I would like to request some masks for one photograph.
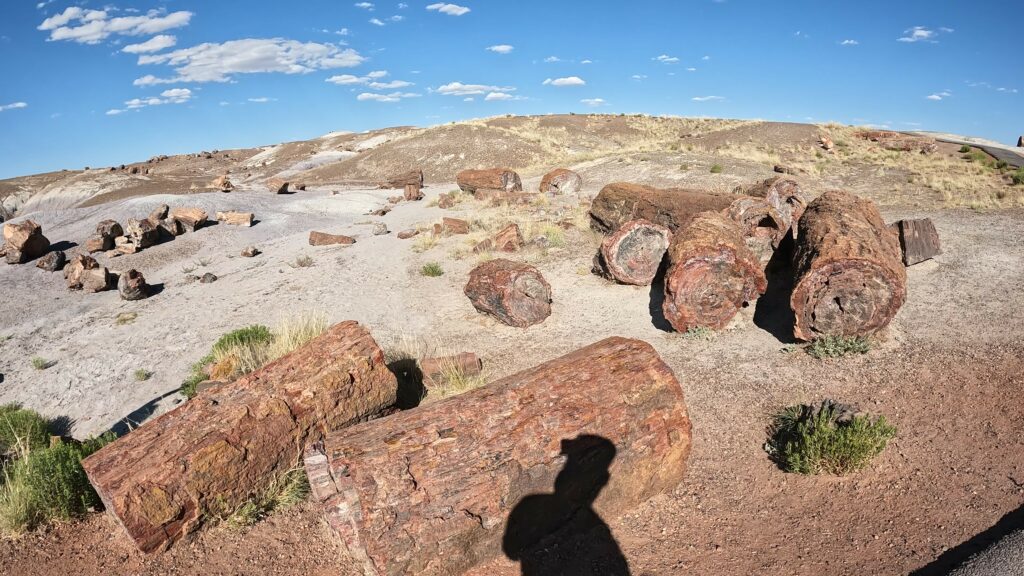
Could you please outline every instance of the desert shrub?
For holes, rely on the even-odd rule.
[[[235,509],[226,519],[227,523],[232,526],[239,527],[250,526],[265,518],[275,511],[285,509],[304,501],[310,493],[310,488],[305,470],[301,468],[295,468],[276,478],[267,487]]]
[[[1024,184],[1024,167],[1018,169],[1011,174],[1011,179],[1014,185],[1020,185]]]
[[[289,266],[293,268],[303,268],[312,267],[314,264],[314,259],[310,256],[307,255],[297,256],[293,262],[288,263]]]
[[[813,341],[813,342],[807,349],[808,353],[817,359],[840,357],[852,354],[866,354],[870,349],[870,342],[866,337],[858,336],[839,336],[827,335]]]
[[[0,489],[0,531],[9,534],[19,534],[50,522],[81,517],[91,510],[101,506],[101,501],[91,486],[81,465],[81,460],[114,439],[114,435],[109,433],[97,438],[88,440],[82,443],[70,442],[60,442],[50,446],[26,451],[18,458],[7,465],[3,472],[4,482]]]
[[[42,357],[36,356],[30,359],[30,362],[34,369],[39,370],[44,370],[48,368],[52,365],[51,362]]]
[[[970,146],[966,145],[962,145],[959,150],[959,153],[964,154],[968,154],[971,150]]]
[[[486,382],[486,377],[484,373],[474,374],[467,374],[460,364],[450,359],[446,359],[440,363],[440,382],[431,389],[431,397],[438,399],[447,398],[483,386]]]
[[[133,323],[137,318],[138,314],[135,312],[128,312],[126,313],[119,313],[115,318],[115,323],[120,326],[121,325],[125,325]]]
[[[816,405],[799,405],[786,408],[775,416],[770,431],[770,438],[766,448],[773,459],[784,471],[805,474],[817,474],[822,473],[842,475],[861,469],[883,450],[889,440],[895,436],[896,428],[888,423],[883,416],[873,418],[867,415],[857,414],[854,408],[828,400]]]
[[[50,421],[33,410],[26,409],[15,403],[0,405],[0,458],[12,457],[18,453],[45,447],[48,443],[49,437],[48,429]]]
[[[1008,166],[1008,162],[1001,160],[1000,160],[995,163],[995,168],[998,170],[1003,170],[1007,168]]]
[[[713,174],[722,173],[724,169],[722,165],[718,164],[713,164],[710,168],[710,173],[715,173]]]
[[[135,380],[140,382],[148,380],[152,376],[151,372],[145,369],[137,369],[133,375]]]
[[[423,265],[420,271],[422,276],[433,277],[438,277],[444,274],[443,268],[439,263],[435,262],[430,262]]]
[[[708,341],[714,339],[714,330],[704,326],[699,326],[695,327],[691,327],[682,334],[683,337],[689,340],[699,340]]]

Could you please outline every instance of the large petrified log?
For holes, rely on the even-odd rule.
[[[642,219],[636,219],[623,224],[619,229],[604,239],[595,258],[595,270],[598,274],[624,284],[647,286],[651,284],[659,268],[670,243],[672,234],[667,228]]]
[[[605,234],[611,233],[630,220],[641,218],[666,227],[675,232],[685,227],[697,213],[711,210],[718,211],[727,209],[736,196],[729,194],[723,194],[685,189],[660,189],[643,185],[620,182],[606,185],[593,200],[590,211],[591,225],[593,229]]]
[[[190,232],[194,232],[206,224],[208,217],[207,213],[202,209],[195,207],[177,207],[170,210],[168,217],[173,219],[179,222],[185,231]]]
[[[676,234],[668,251],[669,266],[665,281],[664,316],[677,331],[684,332],[694,327],[722,328],[732,319],[745,302],[755,299],[767,289],[767,283],[763,268],[757,258],[746,246],[739,225],[733,220],[720,212],[706,212],[700,214],[683,230]]]
[[[551,287],[536,268],[527,264],[503,259],[495,259],[480,264],[471,271],[464,292],[478,311],[492,315],[504,324],[524,328],[542,322],[551,314]]]
[[[510,169],[493,168],[478,170],[466,170],[459,172],[456,176],[456,180],[460,189],[475,196],[478,191],[518,192],[522,190],[521,180],[518,174]]]
[[[764,238],[771,240],[772,246],[777,246],[788,231],[789,227],[783,216],[766,199],[749,196],[740,196],[733,201],[724,213],[738,223],[745,237]]]
[[[297,464],[307,443],[319,440],[325,433],[378,415],[396,402],[397,380],[385,365],[384,354],[366,329],[353,320],[337,324],[302,348],[232,383],[212,387],[190,401],[129,433],[83,461],[84,470],[109,511],[116,516],[138,547],[145,552],[159,550],[198,528],[206,516],[229,512]]]
[[[911,219],[901,220],[891,225],[891,229],[895,230],[898,236],[904,265],[909,266],[928,260],[942,253],[938,234],[933,222],[928,218],[922,219]]]
[[[577,194],[582,187],[582,178],[577,172],[563,168],[557,168],[543,176],[540,185],[540,193],[563,194]]]
[[[684,478],[691,442],[691,427],[680,383],[651,346],[642,341],[613,337],[472,391],[439,402],[332,433],[325,439],[323,451],[307,451],[306,467],[315,499],[322,503],[329,522],[354,566],[366,575],[456,575],[501,553],[519,557],[545,537],[565,527],[578,512],[596,514],[613,519],[653,496],[673,489]]]
[[[49,240],[43,235],[41,226],[32,220],[26,220],[18,223],[6,222],[3,226],[3,240],[5,251],[5,257],[8,264],[22,264],[41,256],[49,250],[50,244]]]
[[[740,189],[741,193],[747,195],[765,199],[771,207],[775,209],[781,217],[785,229],[795,235],[797,231],[797,224],[810,200],[808,194],[804,192],[797,181],[791,178],[779,177],[773,177],[748,187]]]
[[[794,289],[791,296],[791,306],[795,316],[794,336],[802,340],[812,340],[825,335],[867,335],[887,325],[903,304],[906,294],[906,272],[901,261],[901,253],[897,236],[887,229],[875,204],[847,192],[831,191],[824,194],[810,204],[800,221],[794,256]]]
[[[414,169],[407,172],[397,175],[391,177],[381,188],[401,189],[412,184],[422,187],[424,183],[424,176],[421,169]]]

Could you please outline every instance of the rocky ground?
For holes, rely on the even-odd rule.
[[[954,209],[921,173],[916,157],[905,164],[869,161],[868,144],[848,143],[845,161],[813,153],[820,127],[800,125],[751,125],[694,121],[626,123],[617,117],[558,117],[449,127],[470,140],[498,135],[537,142],[511,152],[529,190],[536,190],[545,162],[569,153],[557,147],[557,134],[592,134],[570,142],[584,150],[568,166],[581,172],[585,185],[579,197],[553,197],[527,206],[494,208],[468,199],[449,210],[430,205],[437,195],[454,189],[450,174],[495,158],[464,160],[454,148],[429,157],[419,129],[397,129],[374,135],[341,135],[271,149],[228,152],[249,159],[250,177],[231,164],[240,188],[233,192],[147,190],[92,188],[67,201],[61,193],[29,194],[28,180],[6,181],[9,202],[42,225],[51,242],[83,243],[99,219],[141,217],[159,203],[252,211],[259,222],[250,229],[219,224],[107,263],[114,270],[137,268],[162,291],[145,301],[124,303],[115,292],[92,294],[66,291],[62,277],[29,266],[0,266],[0,290],[11,305],[0,308],[0,402],[18,401],[51,417],[68,417],[77,436],[97,433],[129,420],[133,425],[182,401],[176,391],[188,368],[222,332],[256,322],[270,325],[298,313],[320,313],[332,322],[353,318],[368,326],[385,349],[420,341],[437,350],[471,350],[482,356],[489,378],[504,376],[614,334],[651,342],[678,375],[695,428],[687,481],[620,518],[607,519],[635,574],[939,574],[957,546],[1024,504],[1024,435],[1022,313],[1024,211],[1010,203],[997,210]],[[598,237],[585,228],[586,201],[606,183],[618,180],[725,190],[769,176],[777,161],[804,168],[796,177],[814,194],[840,186],[879,201],[887,221],[908,217],[932,217],[943,240],[943,255],[908,269],[908,302],[870,354],[821,362],[792,347],[778,313],[779,303],[764,299],[745,310],[729,329],[704,342],[666,331],[652,302],[652,289],[609,284],[589,272]],[[104,514],[0,544],[0,563],[16,574],[82,573],[185,574],[350,574],[317,511],[303,505],[241,531],[221,526],[158,557],[144,557],[132,549],[113,521]],[[884,415],[900,429],[897,438],[869,468],[844,479],[783,474],[763,450],[768,416],[780,406],[835,397]],[[524,330],[505,326],[478,314],[461,292],[468,272],[479,260],[469,247],[490,232],[514,220],[536,244],[515,256],[537,265],[552,286],[553,313],[544,323]],[[397,192],[365,185],[408,167],[409,158],[420,158],[429,177],[425,201],[400,203],[384,217],[366,216]],[[399,230],[429,226],[445,215],[470,220],[473,233],[432,241],[396,238]],[[308,190],[291,195],[269,195],[259,178],[280,173],[312,183]],[[355,236],[353,246],[312,247],[306,242],[310,229]],[[214,176],[195,166],[211,159],[173,157],[175,170],[203,182]],[[517,565],[500,558],[475,574],[519,574]],[[185,275],[210,271],[220,278],[212,284],[185,283]],[[442,264],[444,276],[425,278],[419,270],[428,261]],[[35,355],[56,363],[41,372],[30,365]],[[238,255],[247,244],[264,251],[252,260]],[[391,234],[372,235],[373,222],[385,222]],[[574,220],[575,227],[554,232],[552,222]],[[133,380],[137,368],[154,372],[144,383]],[[114,171],[99,179],[139,177]],[[296,265],[302,256],[312,257],[313,266]],[[136,314],[131,322],[116,321],[123,313]]]

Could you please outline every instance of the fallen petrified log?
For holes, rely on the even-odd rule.
[[[343,245],[349,245],[353,244],[357,241],[350,236],[337,234],[332,234],[316,231],[311,231],[309,235],[308,242],[310,246]]]
[[[900,220],[889,227],[897,232],[904,265],[909,266],[928,260],[942,254],[939,237],[933,222],[928,218],[922,219],[912,219]]]
[[[385,364],[384,354],[366,329],[352,320],[335,325],[310,343],[233,383],[215,386],[177,408],[145,424],[85,459],[82,466],[106,507],[119,520],[136,545],[143,551],[158,551],[199,527],[205,518],[230,512],[250,497],[267,488],[277,477],[298,465],[305,446],[329,432],[378,415],[396,402],[397,381]]]
[[[414,169],[407,172],[389,178],[386,184],[382,185],[381,188],[402,189],[409,185],[416,185],[421,188],[424,183],[424,176],[421,169]]]
[[[685,227],[697,213],[711,210],[718,211],[727,209],[736,196],[729,194],[723,194],[685,189],[660,189],[643,185],[620,182],[610,184],[604,187],[593,201],[590,209],[591,227],[595,230],[605,234],[611,233],[630,220],[641,218],[666,227],[675,232]]]
[[[403,199],[409,201],[418,201],[423,199],[423,195],[420,184],[406,184],[404,187]]]
[[[672,234],[667,228],[642,219],[636,219],[623,224],[619,229],[604,239],[595,258],[595,270],[598,274],[624,284],[645,286],[651,284],[659,268],[670,243]]]
[[[873,202],[842,191],[829,191],[810,204],[800,221],[793,262],[794,286],[790,303],[795,316],[794,334],[796,338],[809,341],[825,335],[857,336],[869,334],[887,325],[902,305],[906,296],[906,274],[897,237],[886,226]]]
[[[517,327],[526,327],[542,322],[551,314],[551,287],[537,269],[527,264],[503,259],[495,259],[480,264],[471,271],[464,292],[478,311],[492,315],[504,324]]]
[[[254,215],[252,212],[230,211],[219,211],[215,214],[218,221],[226,224],[247,227],[251,227],[254,220]]]
[[[8,264],[20,264],[28,262],[43,255],[49,250],[50,244],[49,240],[43,235],[41,226],[32,220],[26,220],[18,223],[6,222],[3,226],[3,237],[5,252],[5,257]]]
[[[808,195],[794,179],[782,177],[772,177],[750,187],[742,189],[743,194],[765,199],[771,207],[775,209],[782,218],[783,225],[795,238],[798,222],[810,200]]]
[[[168,217],[175,220],[180,223],[183,229],[188,232],[194,232],[206,224],[208,217],[207,213],[202,209],[194,207],[177,207],[170,210]]]
[[[740,196],[734,200],[724,212],[728,216],[739,224],[744,237],[764,238],[770,240],[772,246],[776,248],[790,228],[784,218],[766,199],[749,196]]]
[[[540,184],[540,193],[563,194],[577,194],[582,187],[582,179],[580,175],[574,171],[563,168],[558,168],[544,175]]]
[[[475,196],[478,191],[489,191],[516,192],[522,190],[521,180],[518,174],[512,170],[500,168],[477,170],[466,170],[459,172],[456,176],[457,184],[461,190]]]
[[[124,232],[124,235],[130,239],[137,249],[142,249],[150,247],[158,243],[160,238],[160,232],[156,224],[148,219],[139,220],[132,218],[127,221]]]
[[[732,319],[745,302],[755,299],[767,289],[767,283],[763,268],[757,258],[746,246],[739,225],[733,220],[720,212],[706,212],[700,214],[683,230],[676,233],[667,253],[669,265],[665,280],[664,316],[677,331],[684,332],[694,327],[722,328]]]
[[[615,336],[472,391],[436,403],[328,434],[322,451],[308,450],[305,462],[314,498],[323,505],[328,521],[355,568],[367,576],[455,575],[501,554],[519,557],[547,536],[567,526],[577,513],[597,514],[611,520],[655,495],[672,490],[684,477],[691,444],[691,426],[682,389],[674,374],[648,343]]]

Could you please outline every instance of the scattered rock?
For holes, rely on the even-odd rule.
[[[250,212],[228,211],[226,212],[217,212],[216,215],[217,220],[226,224],[239,226],[250,227],[252,226],[254,218],[254,214]]]
[[[152,210],[147,217],[147,221],[148,220],[155,225],[162,220],[167,219],[170,210],[169,206],[165,204],[161,204]]]
[[[166,218],[159,221],[157,225],[162,237],[172,238],[180,235],[184,233],[184,229],[180,222],[174,219]]]
[[[115,250],[121,254],[135,254],[140,248],[131,239],[125,236],[120,236],[115,239]]]
[[[418,201],[423,199],[423,195],[420,184],[413,183],[405,185],[403,198],[408,201]]]
[[[85,250],[89,253],[103,252],[108,251],[114,248],[114,240],[115,239],[101,236],[92,236],[86,240],[83,246]]]
[[[834,144],[832,139],[829,135],[825,134],[821,134],[819,137],[819,142],[822,148],[828,152],[832,152],[834,148]]]
[[[301,191],[305,191],[307,188],[307,184],[305,183],[297,183],[292,186],[295,190]]]
[[[251,258],[257,256],[262,252],[254,246],[248,246],[242,250],[240,254],[243,257]]]
[[[544,321],[551,314],[551,287],[536,268],[527,264],[503,259],[496,259],[482,263],[471,271],[464,292],[478,311],[491,315],[503,323],[514,327],[527,327]]]
[[[139,174],[140,170],[141,169],[137,166],[132,166],[129,171],[130,174],[134,175]]]
[[[389,178],[387,183],[380,187],[384,188],[401,189],[409,185],[416,185],[422,188],[424,181],[423,172],[419,169],[415,169]]]
[[[554,194],[568,194],[573,195],[578,193],[582,187],[582,179],[580,175],[574,171],[563,168],[558,168],[544,175],[540,185],[540,192]]]
[[[81,282],[81,288],[84,292],[91,293],[95,293],[110,290],[116,285],[117,280],[116,275],[112,274],[106,267],[98,266],[94,268],[83,271],[80,278]]]
[[[479,190],[486,190],[508,192],[522,191],[521,180],[518,174],[512,170],[500,168],[479,170],[465,170],[456,174],[456,180],[460,189],[475,196]]]
[[[233,190],[234,186],[231,182],[227,174],[220,176],[216,178],[210,183],[209,187],[219,190],[223,192],[229,192]]]
[[[314,246],[339,245],[350,245],[356,243],[355,239],[349,236],[331,234],[315,231],[311,231],[309,237],[309,245]]]
[[[415,229],[406,229],[401,231],[396,235],[400,239],[408,239],[413,237],[419,234],[419,231]]]
[[[447,209],[452,208],[456,204],[456,200],[453,194],[446,193],[442,193],[438,195],[438,207],[443,209]]]
[[[131,269],[120,275],[118,282],[118,288],[121,298],[128,301],[133,301],[147,298],[150,294],[150,288],[142,274],[135,269]]]
[[[942,254],[939,236],[933,222],[928,218],[922,219],[911,219],[901,220],[889,226],[898,234],[901,249],[904,266],[911,266],[930,259]]]
[[[54,272],[62,269],[66,264],[66,256],[64,252],[59,250],[55,250],[47,253],[39,259],[36,265],[39,268],[50,272]]]
[[[277,194],[284,194],[289,193],[289,182],[280,178],[271,178],[265,183],[270,191]]]
[[[368,213],[368,215],[375,216],[383,216],[390,212],[390,207],[383,207],[372,211]]]
[[[491,251],[494,249],[494,242],[491,238],[486,238],[475,245],[473,249],[473,253],[483,253]]]
[[[773,166],[773,171],[777,173],[791,175],[795,175],[797,172],[797,170],[788,166],[784,165],[777,164]]]
[[[444,217],[442,220],[441,227],[442,233],[445,233],[454,235],[469,234],[469,223],[464,220],[454,218]]]
[[[391,204],[397,204],[401,202],[404,198],[403,196],[389,196],[387,200]]]
[[[212,283],[218,280],[217,276],[211,273],[207,272],[199,278],[199,282],[203,284],[207,284]]]
[[[208,217],[207,213],[202,209],[194,207],[177,207],[169,211],[169,217],[179,222],[186,232],[193,232],[205,225]]]
[[[372,231],[373,235],[385,235],[389,233],[388,229],[385,223],[381,222],[377,222],[373,224],[373,229]]]
[[[126,222],[125,234],[138,249],[142,249],[150,247],[158,243],[160,235],[159,231],[154,223],[147,219],[142,220],[130,219]]]
[[[496,250],[503,252],[515,252],[521,249],[524,242],[522,234],[517,224],[513,223],[508,225],[496,234],[494,238],[494,246]]]
[[[83,254],[75,254],[63,269],[67,287],[71,290],[77,290],[82,289],[82,276],[86,271],[97,268],[99,264],[93,257]]]
[[[96,227],[96,234],[100,237],[108,239],[112,241],[116,237],[124,235],[124,231],[121,225],[116,221],[107,219],[109,220],[104,220],[98,223]]]
[[[31,220],[26,220],[19,223],[5,222],[3,228],[3,237],[5,249],[5,257],[8,264],[21,264],[42,256],[48,251],[50,244],[49,240],[43,235],[41,226]]]
[[[196,275],[192,274],[186,274],[184,278],[184,282],[187,284],[191,284],[196,282],[200,280],[200,277]]]

